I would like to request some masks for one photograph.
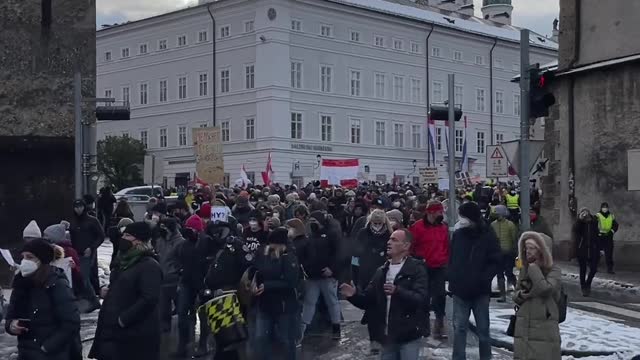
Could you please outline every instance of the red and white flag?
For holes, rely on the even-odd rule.
[[[270,186],[272,182],[273,173],[272,164],[271,152],[268,153],[268,158],[267,162],[266,169],[265,171],[261,173],[263,180],[265,186]]]
[[[251,182],[248,176],[243,163],[240,173],[240,178],[235,181],[235,185],[236,185],[240,187],[245,188],[251,184]]]
[[[330,185],[339,185],[348,188],[354,188],[358,186],[358,181],[359,159],[346,159],[340,160],[326,159],[322,159],[320,173],[321,187],[327,187]]]

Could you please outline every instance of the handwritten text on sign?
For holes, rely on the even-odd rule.
[[[223,149],[221,139],[221,132],[219,128],[215,127],[210,127],[206,128],[193,128],[194,153],[196,160],[196,169],[198,177],[210,184],[223,183],[224,176],[223,153]]]

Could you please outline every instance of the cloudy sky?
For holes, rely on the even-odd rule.
[[[197,4],[197,0],[97,0],[97,26],[99,27],[103,24],[109,24],[131,20],[135,20],[182,8],[191,5]],[[514,25],[529,28],[539,33],[546,35],[550,35],[553,20],[558,17],[559,9],[559,0],[513,0],[514,9],[513,18]],[[474,0],[476,9],[476,15],[480,16],[481,0]]]

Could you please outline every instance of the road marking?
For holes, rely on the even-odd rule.
[[[640,312],[606,304],[595,302],[573,302],[573,304],[603,311],[635,319],[640,319]]]

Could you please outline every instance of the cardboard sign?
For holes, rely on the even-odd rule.
[[[419,170],[420,176],[420,180],[421,184],[423,184],[438,183],[439,177],[439,173],[437,168],[435,167],[430,167],[426,168],[420,168]]]
[[[197,176],[208,184],[222,184],[224,180],[223,147],[221,140],[221,132],[219,127],[208,127],[206,128],[196,128],[192,129],[194,146],[194,153],[196,160],[196,168]]]
[[[229,208],[224,206],[213,206],[212,208],[211,217],[211,221],[215,223],[220,222],[228,222],[228,218],[230,214],[229,212]]]

